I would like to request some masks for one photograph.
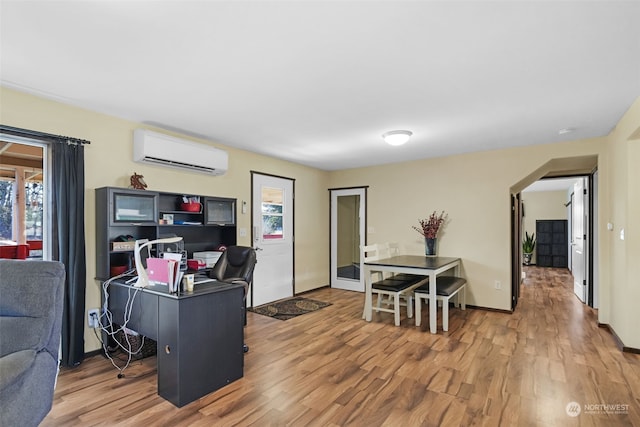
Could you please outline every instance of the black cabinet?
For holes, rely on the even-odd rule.
[[[205,223],[208,225],[235,225],[236,219],[235,200],[216,198],[205,198]]]
[[[567,220],[536,220],[536,262],[537,266],[567,268],[568,266],[568,245]]]
[[[199,195],[160,192],[109,187],[95,189],[96,203],[96,277],[100,280],[105,280],[133,267],[133,242],[126,242],[129,235],[131,239],[154,239],[173,235],[183,237],[183,244],[188,258],[192,258],[193,252],[212,251],[219,245],[235,245],[237,241],[236,224],[236,199]]]
[[[146,225],[155,225],[158,221],[158,193],[152,192],[112,188],[108,200],[109,225],[114,226],[133,224]]]
[[[194,292],[177,295],[146,288],[136,288],[116,280],[109,287],[109,308],[113,315],[113,323],[120,325],[126,323],[128,327],[157,342],[157,393],[179,408],[243,377],[244,371],[243,332],[244,285],[215,282],[198,284]]]

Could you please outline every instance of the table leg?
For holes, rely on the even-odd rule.
[[[372,317],[372,308],[371,275],[370,267],[366,266],[364,268],[365,294],[365,300],[363,318],[367,321],[371,321]]]
[[[437,331],[437,312],[436,289],[436,274],[432,271],[429,275],[429,320],[430,332],[434,335]]]

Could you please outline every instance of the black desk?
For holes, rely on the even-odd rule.
[[[219,282],[197,284],[193,292],[186,292],[179,295],[169,294],[160,287],[139,288],[113,281],[109,287],[109,309],[113,315],[113,322],[120,325],[124,323],[125,307],[128,300],[133,301],[130,318],[126,326],[145,336],[157,341],[157,362],[158,394],[175,405],[180,407],[208,394],[243,376],[243,363],[244,285],[226,284]]]

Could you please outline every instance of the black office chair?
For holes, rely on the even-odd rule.
[[[252,247],[238,246],[229,246],[222,254],[214,266],[210,271],[209,277],[222,282],[231,283],[240,283],[244,284],[244,305],[243,309],[244,323],[246,326],[246,298],[253,279],[253,273],[256,262],[256,252]],[[244,344],[243,349],[245,353],[249,351],[248,345]]]

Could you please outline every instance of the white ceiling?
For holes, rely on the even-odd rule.
[[[547,143],[607,135],[640,93],[640,2],[592,1],[534,2],[335,1],[1,1],[1,85],[105,113],[205,138],[218,144],[246,149],[327,170],[333,170],[507,147]],[[380,137],[385,131],[408,128],[415,136],[403,147],[388,147]],[[561,128],[575,128],[574,132],[558,135]]]

